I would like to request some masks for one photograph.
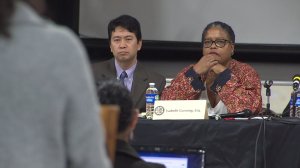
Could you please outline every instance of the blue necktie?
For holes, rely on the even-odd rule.
[[[127,71],[123,71],[120,75],[120,77],[119,78],[123,86],[125,86],[124,79],[128,77],[127,73],[125,72]]]

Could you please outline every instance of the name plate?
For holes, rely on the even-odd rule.
[[[170,120],[174,120],[199,119],[206,119],[208,118],[207,111],[207,101],[205,100],[156,100],[154,106],[153,120],[163,120],[167,119]]]

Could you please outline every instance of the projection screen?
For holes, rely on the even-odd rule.
[[[107,38],[107,25],[110,20],[122,14],[128,14],[137,18],[141,22],[143,40],[177,41],[198,42],[201,40],[201,34],[204,27],[209,23],[213,21],[222,21],[231,25],[235,32],[237,43],[274,44],[300,44],[300,0],[232,0],[80,0],[79,25],[79,32],[82,37]]]

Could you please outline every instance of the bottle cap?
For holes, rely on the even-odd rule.
[[[149,83],[149,86],[155,86],[155,83]]]

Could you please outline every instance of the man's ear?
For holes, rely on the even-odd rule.
[[[138,41],[138,51],[140,51],[142,47],[142,40]]]

